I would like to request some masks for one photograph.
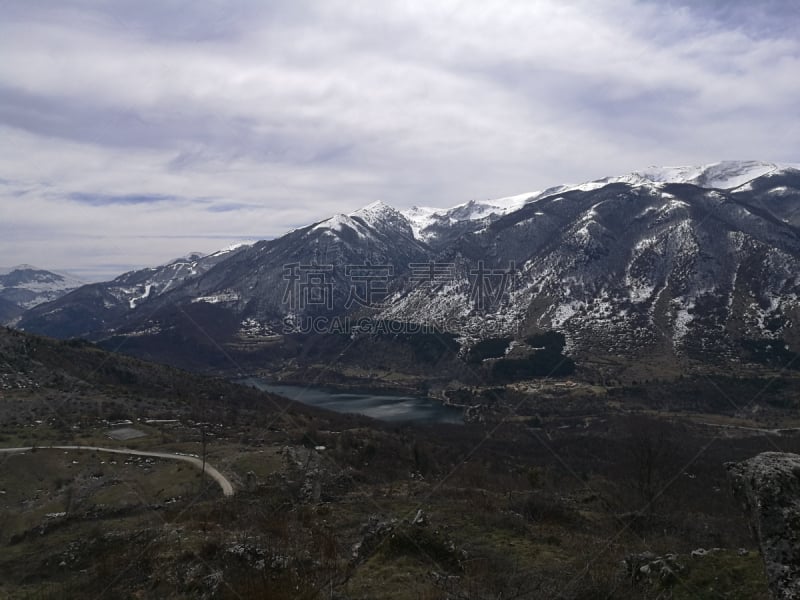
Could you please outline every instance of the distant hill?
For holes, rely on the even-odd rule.
[[[10,321],[26,310],[47,302],[53,301],[72,290],[86,283],[71,276],[50,271],[29,265],[19,265],[11,268],[0,269],[0,323],[5,323]]]
[[[77,340],[61,341],[33,335],[0,326],[0,413],[0,421],[26,419],[38,413],[50,417],[59,414],[68,420],[84,418],[88,415],[95,419],[106,418],[113,413],[128,415],[153,416],[163,411],[196,419],[224,419],[242,409],[251,410],[264,417],[287,406],[289,401],[278,396],[211,377],[205,377],[160,364],[151,363],[117,353],[107,352],[88,342]]]

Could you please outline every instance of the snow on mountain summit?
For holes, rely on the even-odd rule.
[[[397,212],[395,209],[382,201],[378,200],[356,210],[350,213],[349,216],[357,216],[371,218],[380,218],[387,214],[391,214]]]
[[[341,233],[346,230],[353,230],[358,233],[361,226],[348,215],[344,214],[337,214],[313,226],[311,231],[324,230]]]
[[[0,297],[16,304],[22,308],[27,309],[55,299],[84,284],[84,282],[70,275],[42,269],[28,264],[22,264],[10,268],[0,269]]]
[[[361,238],[370,236],[370,229],[384,232],[388,229],[406,231],[409,237],[413,237],[412,225],[408,218],[401,212],[381,201],[377,201],[347,214],[338,214],[318,223],[310,231],[324,230],[341,234],[347,231],[353,231]]]
[[[243,325],[237,336],[257,326],[270,331],[287,316],[343,315],[373,308],[376,321],[441,325],[465,345],[486,337],[552,329],[564,334],[571,353],[636,356],[641,352],[727,361],[749,357],[747,342],[754,340],[797,352],[798,336],[792,325],[798,312],[800,255],[795,212],[800,191],[800,171],[793,166],[751,161],[727,161],[699,166],[646,168],[629,174],[489,200],[473,200],[448,208],[416,207],[399,211],[380,201],[294,230],[281,237],[256,243],[252,247],[125,274],[110,282],[90,286],[25,313],[19,323],[23,329],[51,335],[96,337],[132,330],[136,336],[162,335],[136,321],[156,308],[195,304],[215,304],[208,318],[224,315]],[[329,266],[330,302],[323,307],[287,303],[287,265],[306,266]],[[346,267],[366,264],[390,270],[383,296],[372,306],[352,302],[353,280]],[[453,265],[444,282],[421,281],[413,264]],[[158,325],[164,333],[181,326],[170,308]],[[477,264],[492,274],[506,276],[502,284],[474,277]],[[483,292],[499,289],[503,292],[484,303]],[[480,285],[481,305],[473,296]]]
[[[528,203],[550,196],[571,191],[592,191],[613,183],[623,183],[634,186],[685,183],[708,188],[731,189],[739,187],[759,177],[789,169],[800,169],[800,164],[785,164],[756,161],[722,161],[704,165],[659,167],[653,166],[621,176],[603,178],[574,185],[560,185],[541,190],[488,200],[473,200],[450,207],[413,206],[399,211],[381,201],[374,202],[348,214],[338,214],[316,224],[311,230],[326,230],[340,234],[346,231],[353,231],[361,238],[368,235],[366,228],[407,223],[414,238],[428,243],[436,238],[439,232],[457,225],[482,227],[481,221],[492,221],[518,210]]]
[[[424,240],[432,236],[428,230],[433,226],[438,225],[445,226],[464,221],[478,221],[492,216],[499,217],[515,211],[522,207],[526,202],[540,196],[542,192],[537,191],[492,200],[480,201],[474,200],[444,209],[429,207],[419,207],[415,206],[402,211],[403,216],[409,221],[416,238]]]
[[[707,188],[734,189],[762,176],[790,169],[800,169],[800,164],[787,164],[756,161],[721,161],[704,165],[661,167],[653,166],[621,176],[603,178],[574,185],[561,185],[534,192],[530,192],[492,200],[480,201],[473,200],[450,208],[421,207],[414,206],[401,212],[411,224],[415,237],[427,241],[436,236],[436,227],[445,227],[466,221],[478,221],[489,218],[498,218],[522,208],[526,204],[550,196],[571,191],[592,191],[614,183],[623,183],[634,186],[685,183]]]
[[[242,249],[248,247],[252,245],[251,243],[243,242],[239,242],[230,245],[217,251],[212,253],[207,256],[219,256]]]
[[[619,177],[609,177],[579,185],[578,189],[591,189],[612,183],[627,183],[632,185],[653,184],[684,183],[708,188],[727,189],[733,189],[741,186],[759,177],[788,169],[799,169],[800,165],[796,164],[785,164],[755,161],[723,161],[704,165],[686,166],[672,166],[660,167],[654,166]]]

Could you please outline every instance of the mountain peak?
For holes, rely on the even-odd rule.
[[[448,208],[421,207],[415,206],[405,210],[401,213],[410,224],[416,238],[424,240],[430,238],[428,229],[437,225],[448,225],[463,221],[479,221],[488,217],[499,217],[519,209],[530,200],[540,196],[543,193],[538,191],[520,194],[513,196],[487,200],[473,200]]]
[[[391,218],[396,218],[402,214],[394,208],[382,201],[378,200],[348,214],[349,217],[359,217],[371,223],[378,219]]]
[[[10,268],[0,269],[0,299],[13,303],[20,309],[27,309],[55,299],[84,284],[84,282],[69,275],[47,270],[28,264],[21,264]]]
[[[377,200],[355,211],[351,214],[367,211],[384,210],[394,210],[394,208],[390,206],[381,200]]]
[[[46,269],[26,263],[22,263],[11,267],[0,268],[0,276],[18,275],[21,277],[32,277],[40,279],[44,278],[62,281],[74,287],[82,285],[86,282],[69,273]]]
[[[415,239],[412,224],[405,214],[381,201],[376,201],[347,214],[337,214],[312,226],[308,232],[321,231],[327,235],[344,236],[349,239],[355,236],[361,239],[373,239],[377,236],[381,237],[401,235],[411,240]]]
[[[72,294],[26,314],[19,323],[24,328],[50,335],[87,335],[101,339],[137,326],[143,303],[155,308],[184,303],[216,304],[232,323],[259,322],[265,328],[285,317],[327,313],[342,315],[368,307],[352,305],[353,280],[344,267],[364,264],[391,266],[393,274],[375,314],[376,322],[438,324],[468,345],[484,337],[515,336],[520,332],[556,330],[563,333],[571,351],[588,356],[598,351],[636,357],[642,349],[667,356],[733,361],[755,356],[748,340],[758,340],[776,361],[800,349],[790,326],[799,307],[800,242],[795,234],[800,173],[769,162],[725,161],[693,167],[653,167],[618,177],[489,200],[480,197],[447,209],[417,208],[400,211],[378,201],[346,214],[339,214],[254,248],[228,263],[227,254],[215,254],[192,263],[135,272],[94,288],[103,294]],[[302,306],[286,302],[286,264],[332,266],[333,306]],[[454,266],[440,279],[425,280],[412,265],[439,262]],[[163,329],[182,326],[166,315]]]
[[[616,179],[616,181],[639,180],[643,183],[687,183],[703,187],[723,189],[733,189],[741,186],[759,177],[789,168],[796,168],[800,165],[783,164],[751,160],[726,160],[703,165],[685,166],[668,166],[664,167],[652,166],[640,171],[636,171],[627,176]]]
[[[24,263],[8,267],[0,268],[0,274],[7,274],[11,273],[15,271],[43,271],[38,267],[30,264]]]

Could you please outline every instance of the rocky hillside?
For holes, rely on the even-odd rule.
[[[58,301],[27,311],[19,328],[60,338],[81,337],[92,337],[100,332],[113,331],[115,324],[123,320],[141,304],[174,289],[205,273],[213,267],[241,251],[246,246],[233,246],[206,256],[199,253],[193,253],[160,266],[127,272],[109,282],[96,283],[83,286],[61,297]]]
[[[214,259],[189,275],[159,286],[129,274],[107,284],[90,285],[23,315],[21,328],[59,337],[84,336],[96,339],[122,335],[156,340],[176,329],[182,314],[213,333],[216,341],[226,343],[238,336],[280,336],[289,324],[308,317],[347,315],[430,326],[455,336],[464,347],[491,338],[521,339],[549,329],[565,333],[567,351],[575,356],[666,357],[726,363],[736,359],[785,365],[800,348],[800,280],[800,230],[799,225],[800,169],[758,162],[727,162],[701,167],[660,168],[488,202],[472,202],[446,210],[415,208],[400,212],[379,202]]]
[[[765,452],[746,461],[726,464],[734,492],[742,504],[759,545],[774,599],[792,599],[800,596],[800,498],[800,456],[791,453]]]

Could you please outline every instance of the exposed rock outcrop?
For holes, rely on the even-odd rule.
[[[727,463],[726,465],[735,496],[742,502],[760,547],[773,597],[777,599],[800,599],[800,455],[774,452],[766,452],[740,463]]]
[[[650,551],[644,553],[628,555],[622,562],[627,576],[635,583],[644,580],[651,584],[658,582],[661,586],[668,587],[672,585],[686,569],[676,554],[669,554],[659,557]]]

